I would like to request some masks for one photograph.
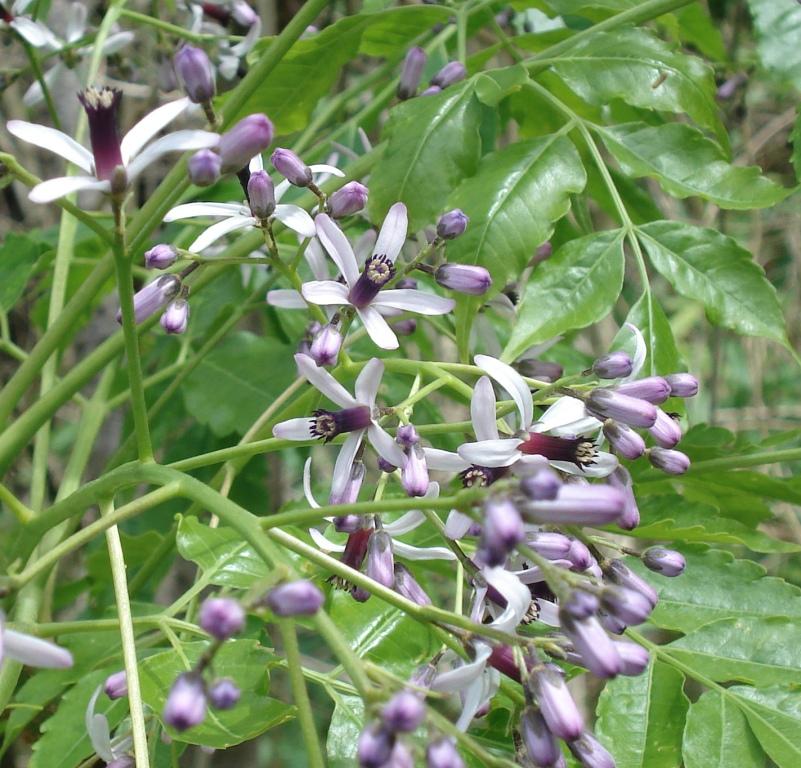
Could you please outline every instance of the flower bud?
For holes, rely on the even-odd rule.
[[[360,211],[366,206],[368,198],[368,188],[359,182],[353,181],[348,183],[330,195],[328,199],[328,211],[332,218],[336,219],[355,214]]]
[[[318,587],[308,580],[297,580],[278,585],[269,591],[265,599],[266,605],[278,616],[285,617],[301,615],[315,615],[324,602],[324,596]]]
[[[407,425],[401,425],[397,428],[396,435],[396,441],[402,448],[406,449],[418,444],[420,439],[418,434],[413,425],[409,424]]]
[[[242,27],[246,28],[250,27],[258,21],[258,15],[250,5],[244,0],[235,0],[231,9],[231,16],[236,23]]]
[[[605,355],[595,360],[592,366],[592,370],[599,378],[606,379],[612,379],[629,376],[632,372],[633,368],[633,363],[631,357],[626,353],[622,351],[617,351]]]
[[[409,749],[401,741],[396,741],[391,754],[389,761],[385,764],[385,768],[414,768],[414,759]]]
[[[103,689],[106,695],[111,699],[117,699],[122,698],[128,695],[127,675],[124,669],[109,676],[104,682]]]
[[[493,283],[489,272],[484,268],[479,266],[456,264],[443,264],[435,272],[435,279],[439,285],[457,292],[470,295],[484,295]]]
[[[674,550],[667,549],[659,546],[653,546],[646,550],[642,556],[642,560],[645,566],[651,570],[667,577],[673,577],[681,575],[685,569],[686,563],[685,559],[681,553]]]
[[[400,732],[409,733],[414,731],[423,721],[426,710],[424,704],[419,696],[409,690],[402,690],[391,698],[383,708],[381,716],[385,726],[394,733]]]
[[[561,378],[564,371],[563,366],[557,363],[534,359],[521,360],[514,364],[514,367],[524,376],[549,382],[555,381]]]
[[[697,378],[691,374],[687,373],[677,373],[666,376],[665,378],[670,388],[670,392],[671,396],[685,398],[694,396],[697,394],[699,386]]]
[[[416,289],[418,286],[418,282],[416,279],[409,277],[406,277],[399,279],[395,286],[398,289]]]
[[[364,462],[356,460],[351,467],[350,477],[339,494],[329,494],[329,504],[333,505],[340,504],[350,504],[356,502],[366,473]],[[356,518],[359,524],[354,530],[361,527],[359,516],[348,516]]]
[[[452,741],[446,738],[443,738],[428,745],[426,752],[426,764],[427,768],[464,768],[464,763]]]
[[[379,456],[377,460],[377,465],[380,470],[385,473],[390,474],[394,473],[397,469],[396,465],[393,465],[385,459],[383,457]]]
[[[562,604],[562,609],[572,617],[579,620],[584,619],[595,614],[599,607],[599,601],[595,596],[581,589],[576,589],[571,592],[567,599]]]
[[[214,681],[209,690],[209,700],[213,708],[220,710],[227,710],[233,708],[237,703],[241,696],[241,692],[239,688],[231,678],[222,678]]]
[[[680,440],[682,435],[681,428],[677,420],[665,412],[660,408],[658,408],[656,421],[653,426],[649,428],[649,432],[656,442],[663,448],[673,448]]]
[[[596,617],[592,616],[579,620],[575,619],[563,608],[558,612],[562,629],[571,641],[576,651],[581,657],[583,665],[596,676],[604,679],[613,677],[620,673],[622,666],[622,662],[613,642]]]
[[[640,515],[635,496],[633,492],[633,485],[630,474],[626,468],[619,465],[611,474],[608,478],[610,485],[620,490],[624,496],[624,509],[617,521],[617,525],[625,530],[632,530],[638,526],[640,521]]]
[[[431,85],[437,86],[443,89],[465,78],[466,74],[466,68],[461,62],[455,61],[451,61],[439,70],[430,81]]]
[[[555,532],[539,531],[527,543],[528,547],[547,559],[552,560],[566,559],[571,547],[572,540],[563,534]]]
[[[596,562],[587,546],[582,542],[575,538],[570,538],[570,546],[565,558],[573,564],[571,570],[577,572],[582,572],[587,570]]]
[[[554,665],[548,664],[534,674],[532,680],[541,714],[549,730],[560,739],[575,739],[582,733],[584,726],[583,719],[565,683],[561,670]]]
[[[596,388],[590,392],[586,405],[587,409],[591,414],[604,421],[610,418],[633,427],[650,427],[655,423],[657,415],[656,407],[648,401],[615,390],[602,388]]]
[[[177,260],[178,254],[177,249],[168,244],[158,244],[144,253],[145,265],[148,269],[165,269],[171,266]]]
[[[598,618],[601,624],[607,632],[618,635],[622,634],[627,629],[627,625],[618,618],[607,613],[601,609],[598,613]]]
[[[140,324],[160,310],[174,298],[179,292],[181,285],[180,279],[174,275],[163,275],[150,282],[137,292],[133,298],[135,322]],[[117,323],[122,323],[121,311],[117,310]]]
[[[392,324],[393,329],[398,336],[409,336],[415,333],[417,326],[417,321],[412,318],[407,318]]]
[[[394,587],[395,591],[407,599],[421,606],[428,605],[432,603],[431,599],[414,578],[409,570],[401,564],[396,562],[394,566],[394,572],[395,576]]]
[[[549,501],[556,498],[562,485],[562,481],[556,473],[549,468],[539,469],[535,474],[522,479],[520,485],[520,489],[527,497],[533,501]]]
[[[292,184],[299,187],[307,187],[312,181],[312,170],[303,162],[299,156],[290,150],[282,148],[278,148],[273,153],[271,157],[271,161],[276,170],[280,173]]]
[[[422,92],[420,96],[430,96],[439,94],[442,90],[442,88],[436,85],[431,85]]]
[[[679,451],[656,447],[649,449],[648,454],[649,460],[654,467],[672,475],[680,475],[686,473],[690,466],[690,459],[683,453]]]
[[[637,459],[644,454],[646,446],[642,437],[627,425],[609,419],[604,423],[603,432],[605,436],[616,453],[625,458],[631,460]]]
[[[190,311],[188,301],[183,298],[177,298],[168,305],[165,310],[160,319],[160,323],[164,330],[169,334],[181,334],[185,332],[187,328]]]
[[[357,754],[358,763],[361,768],[381,768],[389,761],[395,742],[395,735],[386,728],[376,724],[366,726],[358,739]]]
[[[274,186],[273,182],[269,175],[263,170],[252,171],[247,184],[247,193],[248,201],[251,212],[254,217],[260,220],[266,220],[272,215],[275,209],[276,205]]]
[[[553,766],[559,759],[561,754],[557,739],[549,729],[542,715],[535,707],[527,706],[523,712],[520,722],[520,733],[528,755],[531,760],[537,768]]]
[[[179,731],[183,731],[200,724],[204,721],[206,713],[206,698],[203,680],[199,675],[191,673],[184,673],[177,678],[171,688],[165,704],[162,716],[165,723]]]
[[[231,598],[223,597],[219,598],[209,598],[204,601],[201,607],[199,621],[201,628],[217,639],[224,640],[229,638],[241,631],[245,622],[245,611],[239,602]]]
[[[336,365],[343,339],[341,334],[335,325],[327,324],[321,328],[315,336],[310,346],[309,354],[317,365],[322,366],[331,366]]]
[[[343,533],[353,533],[361,527],[362,523],[361,518],[357,515],[335,516],[332,521],[336,531]]]
[[[174,58],[175,69],[185,92],[191,101],[195,103],[202,103],[210,101],[215,95],[215,81],[213,67],[205,51],[200,48],[186,44],[180,47]]]
[[[201,187],[212,186],[220,177],[222,160],[218,154],[209,149],[201,149],[192,155],[188,162],[188,172],[190,180],[194,185]]]
[[[391,536],[382,530],[377,530],[371,535],[368,543],[366,560],[366,572],[369,577],[386,587],[391,588],[394,584],[394,558],[392,549]]]
[[[406,464],[401,468],[401,483],[404,490],[409,497],[420,497],[425,495],[428,489],[429,483],[429,475],[424,452],[420,445],[413,445],[408,451]]]
[[[265,150],[273,140],[273,125],[266,115],[257,113],[245,117],[219,138],[218,150],[221,160],[221,169],[223,173],[235,172],[247,166],[251,158]]]
[[[415,95],[419,86],[427,59],[427,55],[423,49],[418,47],[413,47],[407,52],[402,69],[397,90],[397,95],[399,99],[404,100],[411,98]]]
[[[620,384],[614,389],[619,393],[650,402],[655,405],[662,404],[670,395],[671,389],[667,381],[662,377],[656,376],[652,376]]]
[[[654,606],[645,595],[636,590],[616,586],[605,589],[602,595],[602,605],[607,613],[617,618],[628,626],[636,626],[646,621]]]
[[[454,209],[440,216],[437,225],[437,235],[442,239],[448,240],[453,239],[463,234],[469,222],[469,217],[459,209]]]
[[[556,500],[534,501],[522,505],[521,510],[529,521],[542,524],[602,525],[614,522],[625,509],[625,498],[620,490],[609,485],[595,484],[580,485],[576,484],[567,484],[560,487]]]
[[[613,758],[610,754],[597,740],[592,734],[585,732],[576,740],[568,742],[568,747],[573,755],[581,764],[585,768],[615,768],[616,764]]]
[[[553,253],[553,245],[550,241],[546,241],[536,248],[534,259],[534,263],[538,264],[549,259]]]
[[[658,595],[651,585],[632,571],[621,560],[610,560],[603,564],[603,573],[606,580],[613,584],[637,591],[645,596],[654,607],[658,600]]]
[[[649,654],[647,650],[638,644],[623,640],[614,641],[615,647],[623,663],[621,674],[628,676],[636,676],[642,673],[647,666],[649,661]]]
[[[525,537],[525,531],[522,519],[519,512],[513,503],[507,499],[499,499],[489,498],[485,504],[484,524],[480,546],[481,551],[487,564],[491,566],[501,565],[505,562],[508,555]]]

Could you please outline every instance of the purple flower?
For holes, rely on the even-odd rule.
[[[443,264],[436,270],[435,279],[439,285],[457,292],[469,295],[484,295],[492,285],[492,279],[489,272],[485,268],[478,266],[455,264]]]
[[[253,216],[261,221],[266,220],[276,211],[276,201],[274,185],[269,175],[263,170],[256,170],[251,172],[247,184],[247,197],[250,210]]]
[[[571,546],[573,540],[561,533],[544,531],[538,531],[527,541],[527,545],[539,554],[551,560],[566,559]]]
[[[636,500],[633,491],[633,485],[630,473],[625,467],[619,466],[609,477],[609,484],[622,492],[624,497],[624,509],[617,521],[617,525],[625,530],[632,530],[639,525],[640,519],[640,515]]]
[[[397,90],[397,95],[399,99],[404,100],[412,98],[416,93],[419,86],[427,59],[427,55],[423,49],[418,47],[413,47],[407,52],[402,69]]]
[[[550,501],[556,498],[563,483],[558,475],[552,470],[548,468],[544,468],[537,471],[532,475],[523,478],[520,483],[520,489],[527,497],[533,501]]]
[[[165,307],[178,293],[181,287],[181,280],[175,275],[163,275],[150,282],[137,292],[133,298],[135,322],[139,325],[151,316]],[[117,310],[117,322],[122,323],[121,311]]]
[[[118,699],[127,696],[128,692],[127,681],[127,675],[124,669],[109,676],[105,681],[103,685],[103,689],[106,695],[111,699]]]
[[[368,197],[368,188],[357,181],[352,181],[344,185],[329,196],[327,204],[329,213],[332,218],[337,219],[354,214],[362,210],[366,206]]]
[[[680,440],[682,435],[680,426],[676,418],[666,413],[660,408],[658,408],[656,421],[653,426],[649,428],[649,432],[657,443],[663,448],[673,448]]]
[[[174,246],[167,244],[158,244],[145,252],[145,266],[150,269],[165,269],[172,265],[177,260],[178,256],[177,250]]]
[[[336,365],[343,340],[342,336],[338,329],[333,324],[327,324],[320,329],[314,337],[310,346],[309,354],[318,366],[332,366]]]
[[[190,157],[188,164],[188,173],[190,180],[194,185],[202,187],[211,186],[220,178],[222,161],[218,154],[208,149],[201,149]]]
[[[284,617],[300,615],[315,615],[324,602],[324,596],[318,587],[308,580],[297,580],[279,585],[270,590],[266,596],[265,601],[268,606],[276,615]]]
[[[542,715],[536,708],[529,706],[523,712],[520,722],[520,733],[528,755],[537,768],[554,766],[561,756],[557,739],[549,729]]]
[[[606,612],[612,616],[617,618],[628,626],[635,626],[645,622],[653,610],[654,606],[644,594],[636,590],[618,586],[606,588],[602,595],[602,603]]]
[[[407,599],[421,606],[428,605],[432,603],[431,599],[414,578],[410,571],[400,563],[396,562],[394,566],[394,575],[395,573],[394,590]]]
[[[454,744],[450,739],[443,738],[429,744],[426,751],[426,764],[427,768],[464,768],[464,763],[459,754]]]
[[[185,332],[187,328],[190,311],[188,301],[183,298],[178,298],[168,304],[160,319],[160,323],[164,330],[169,334],[181,334]]]
[[[670,396],[671,390],[670,386],[664,377],[652,376],[623,383],[618,385],[615,389],[618,393],[624,394],[636,398],[641,399],[656,405],[661,404]]]
[[[469,222],[469,217],[460,209],[454,209],[442,215],[438,221],[436,230],[439,238],[447,240],[453,239],[463,234]]]
[[[670,392],[671,396],[685,398],[694,396],[698,393],[699,386],[697,378],[689,373],[675,373],[667,376],[665,378],[670,388]]]
[[[425,495],[428,489],[429,483],[429,475],[424,451],[420,445],[413,445],[407,451],[407,460],[401,470],[401,483],[404,490],[408,496],[417,497]]]
[[[395,742],[395,735],[386,728],[377,724],[373,724],[366,727],[361,734],[358,741],[357,754],[358,763],[361,768],[382,768],[389,761]]]
[[[592,370],[599,378],[606,379],[612,379],[630,376],[633,370],[633,362],[630,356],[626,353],[622,351],[617,351],[605,355],[595,360],[592,366]]]
[[[623,512],[625,507],[625,498],[620,490],[609,485],[593,484],[565,484],[559,490],[557,497],[551,501],[528,502],[521,506],[521,511],[527,519],[540,524],[551,524],[555,523],[585,525],[602,525],[615,522]]]
[[[680,475],[686,473],[690,466],[690,459],[682,452],[659,447],[655,447],[648,450],[648,456],[649,460],[654,467],[672,475]]]
[[[513,548],[525,538],[525,531],[520,513],[510,500],[490,497],[485,504],[483,529],[480,544],[480,551],[487,565],[494,566],[502,565]]]
[[[381,717],[386,727],[393,732],[412,733],[423,721],[426,710],[423,702],[417,694],[407,690],[402,690],[389,700],[382,710]]]
[[[582,733],[584,726],[584,721],[565,683],[561,670],[554,665],[549,664],[536,671],[532,679],[535,693],[541,714],[549,730],[559,738],[567,740],[576,738]]]
[[[571,592],[567,599],[563,601],[561,609],[573,618],[578,620],[585,619],[596,613],[599,607],[599,601],[594,595],[580,589],[576,589]]]
[[[199,622],[201,627],[218,640],[225,640],[240,632],[245,622],[245,611],[239,602],[231,598],[207,598],[201,606]]]
[[[596,617],[590,616],[583,619],[575,619],[561,608],[559,614],[562,629],[571,641],[576,651],[580,656],[583,664],[595,675],[602,678],[610,678],[619,674],[622,668],[622,663],[612,640],[608,635]]]
[[[632,460],[636,459],[643,455],[646,447],[643,438],[636,432],[627,425],[609,419],[604,423],[603,432],[613,449],[620,455],[627,459]],[[659,418],[657,415],[657,423]]]
[[[214,708],[220,710],[227,710],[233,708],[239,700],[241,696],[241,692],[239,688],[233,680],[229,678],[221,678],[213,682],[209,690],[209,701]]]
[[[461,62],[455,61],[451,61],[439,70],[430,81],[431,85],[437,86],[443,89],[460,81],[466,76],[466,68]]]
[[[614,641],[615,647],[623,663],[621,674],[628,676],[636,676],[642,673],[649,663],[649,654],[647,650],[638,644],[622,640]]]
[[[442,90],[441,86],[435,85],[431,85],[423,91],[420,95],[423,96],[430,96],[439,94]]]
[[[603,564],[602,568],[605,579],[609,582],[632,590],[638,591],[646,597],[654,607],[658,600],[658,595],[651,585],[632,571],[621,560],[610,560]]]
[[[292,184],[299,187],[307,187],[312,181],[312,170],[302,161],[300,157],[290,150],[282,148],[278,148],[273,153],[271,157],[271,162],[277,171],[280,173]]]
[[[206,713],[206,700],[205,687],[202,679],[199,675],[192,673],[184,673],[177,678],[171,688],[162,715],[164,722],[178,731],[185,731],[200,724],[204,721]]]
[[[366,572],[370,578],[386,587],[391,588],[394,584],[395,579],[394,570],[394,559],[392,547],[392,540],[389,534],[382,530],[376,530],[369,539],[366,558]]]
[[[605,420],[610,418],[633,427],[650,427],[655,423],[657,415],[657,408],[648,401],[611,389],[598,388],[591,391],[586,403],[587,410],[599,419]]]
[[[216,91],[213,67],[206,53],[200,48],[186,44],[183,44],[179,49],[174,59],[175,70],[189,99],[195,103],[202,103],[210,101],[214,96]]]
[[[584,768],[615,768],[615,762],[613,758],[609,753],[597,740],[592,734],[585,732],[578,739],[568,742],[568,747],[572,753]]]
[[[248,165],[249,160],[266,149],[272,141],[273,135],[273,125],[266,115],[257,113],[249,115],[241,120],[219,138],[218,150],[221,160],[221,169],[223,173],[235,172]]]
[[[664,576],[673,577],[681,575],[686,567],[686,562],[684,556],[679,552],[658,546],[653,546],[646,550],[642,556],[642,561],[647,568]]]
[[[596,561],[585,544],[576,538],[570,538],[570,546],[565,558],[572,563],[571,571],[582,572],[592,567]]]

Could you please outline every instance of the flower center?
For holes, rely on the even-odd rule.
[[[310,433],[312,437],[321,438],[325,443],[330,441],[339,434],[364,429],[370,424],[371,418],[370,408],[366,406],[358,406],[337,411],[331,411],[323,409],[315,410],[310,421]]]
[[[495,468],[473,465],[460,473],[463,487],[467,488],[478,487],[486,487],[492,484],[505,475],[508,471],[508,467],[499,467]]]
[[[364,269],[349,293],[349,301],[357,308],[363,308],[370,304],[379,292],[396,274],[395,266],[385,254],[374,254],[365,261]]]
[[[525,441],[518,448],[523,454],[532,455],[541,455],[552,461],[564,461],[573,463],[581,467],[585,467],[594,464],[597,457],[597,450],[594,442],[585,438],[564,438],[538,433],[530,433]]]
[[[111,180],[117,167],[123,165],[120,142],[117,125],[117,113],[122,94],[120,90],[104,87],[90,87],[77,95],[87,115],[96,176],[99,180]]]

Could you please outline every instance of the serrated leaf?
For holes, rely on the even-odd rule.
[[[596,731],[599,738],[612,753],[619,768],[675,768],[680,762],[682,733],[689,702],[683,692],[684,676],[675,669],[658,661],[652,661],[641,675],[630,677],[621,676],[606,684],[598,702]]]
[[[480,154],[479,130],[482,107],[475,96],[472,82],[467,82],[444,90],[441,94],[413,99],[398,105],[392,111],[382,134],[388,145],[371,173],[369,208],[372,221],[380,221],[393,203],[401,201],[407,205],[411,232],[433,223],[442,211],[451,192],[463,179],[475,173]]]
[[[702,302],[711,321],[745,335],[762,336],[787,345],[785,325],[775,289],[767,280],[761,267],[754,262],[750,254],[732,239],[715,230],[697,227],[682,223],[662,221],[638,227],[638,235],[653,265],[682,295]]]
[[[721,620],[707,624],[666,646],[670,655],[717,682],[738,681],[764,686],[779,684],[801,683],[801,624],[797,620],[780,617],[758,617],[751,616]]]
[[[641,330],[646,343],[646,357],[642,369],[644,375],[665,375],[686,369],[678,350],[670,323],[656,297],[650,292],[642,295],[630,309],[626,321]],[[633,353],[632,333],[624,327],[620,331],[612,345],[614,349],[627,349],[629,344]]]
[[[758,44],[757,51],[763,68],[774,75],[780,81],[793,84],[796,88],[801,87],[801,48],[797,45],[801,31],[801,9],[796,2],[777,2],[773,0],[747,0],[752,15]]]
[[[0,247],[0,310],[7,313],[12,309],[21,296],[31,274],[42,251],[42,244],[34,241],[27,237],[13,233],[8,233]]]
[[[801,589],[781,579],[767,576],[764,568],[753,561],[738,559],[728,552],[697,547],[682,548],[688,566],[680,577],[668,578],[651,574],[635,560],[630,566],[646,577],[659,593],[659,601],[649,620],[656,626],[685,633],[691,632],[703,625],[720,619],[741,617],[752,618],[778,616],[801,619]]]
[[[620,293],[624,274],[623,230],[614,230],[569,241],[549,259],[537,267],[526,286],[517,321],[503,355],[503,360],[510,361],[515,359],[533,344],[550,339],[568,330],[585,327],[603,318],[612,308]]]
[[[269,338],[260,337],[248,332],[241,331],[230,335],[204,359],[187,378],[182,387],[182,391],[187,411],[197,421],[210,427],[217,436],[226,436],[233,432],[243,435],[258,417],[292,381],[295,375],[295,366],[292,357],[292,348]]]
[[[269,682],[269,667],[276,662],[275,654],[251,640],[229,640],[221,646],[214,659],[214,672],[216,676],[232,678],[242,692],[241,698],[234,708],[224,711],[209,709],[202,724],[181,733],[168,727],[167,731],[175,741],[222,749],[250,740],[269,729],[294,717],[294,707],[265,695]],[[170,688],[177,676],[188,670],[181,658],[173,649],[143,659],[140,663],[140,675],[143,701],[160,717]],[[207,647],[207,643],[197,642],[182,645],[182,649],[190,664],[194,664]]]
[[[728,695],[722,695],[716,691],[707,691],[690,707],[687,717],[682,749],[685,768],[729,768],[734,765],[740,768],[764,768],[765,756],[741,711]]]
[[[710,201],[725,209],[744,210],[769,207],[784,199],[792,191],[784,189],[762,175],[760,169],[754,166],[747,167],[731,165],[718,145],[703,135],[698,129],[684,123],[670,123],[651,127],[643,123],[628,123],[622,125],[594,128],[602,137],[607,148],[619,162],[624,173],[636,178],[647,177],[656,179],[665,192],[680,199],[696,196]]]
[[[734,686],[726,690],[728,694],[734,696],[734,700],[746,715],[748,722],[763,748],[779,768],[796,768],[801,762],[801,729],[797,726],[801,720],[801,692],[777,686],[764,688],[754,688],[742,686]]]

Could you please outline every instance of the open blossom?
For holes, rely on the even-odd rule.
[[[0,28],[8,27],[22,37],[27,43],[36,48],[48,47],[58,47],[58,40],[45,25],[24,15],[28,7],[32,4],[33,0],[16,0],[11,6],[10,11],[5,10],[4,6],[0,4]]]
[[[454,306],[453,300],[411,289],[399,289],[381,290],[396,276],[395,262],[406,239],[407,227],[407,214],[405,205],[396,202],[389,210],[379,233],[373,254],[367,258],[361,272],[352,247],[344,234],[327,214],[319,214],[315,220],[318,238],[339,269],[344,279],[344,283],[328,280],[319,280],[305,283],[302,288],[302,295],[308,302],[325,306],[353,307],[374,343],[383,349],[397,349],[398,339],[382,315],[381,309],[408,311],[429,315],[447,314]]]
[[[122,94],[117,89],[90,87],[78,95],[87,114],[92,151],[87,150],[68,135],[54,128],[13,119],[7,123],[8,131],[17,138],[55,153],[82,169],[88,175],[79,175],[60,177],[41,182],[30,191],[28,199],[38,203],[47,203],[81,190],[93,190],[107,193],[124,191],[141,173],[167,153],[208,148],[217,145],[220,136],[211,132],[199,130],[179,130],[150,142],[158,133],[187,109],[190,103],[188,98],[180,99],[157,108],[143,118],[120,140],[117,125],[117,113]]]

